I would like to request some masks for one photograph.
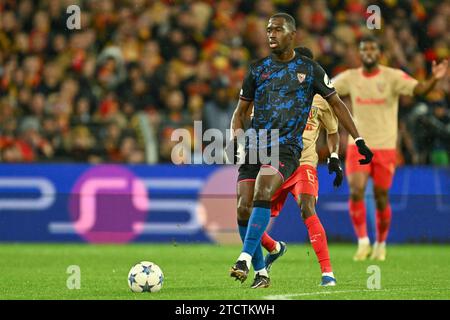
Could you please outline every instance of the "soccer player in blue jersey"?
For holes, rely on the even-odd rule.
[[[245,161],[239,168],[237,191],[237,211],[239,232],[243,243],[243,248],[236,262],[230,270],[230,276],[242,282],[247,279],[251,263],[255,271],[255,278],[251,288],[263,288],[271,285],[265,265],[260,240],[270,220],[271,198],[284,181],[297,169],[303,145],[302,138],[314,95],[319,94],[327,100],[340,122],[355,139],[360,154],[364,156],[360,163],[366,164],[371,161],[372,153],[360,136],[347,107],[340,99],[326,73],[315,61],[294,53],[296,29],[294,17],[284,13],[277,13],[270,18],[267,27],[268,41],[272,54],[251,64],[243,83],[239,101],[231,121],[232,140],[228,145],[235,145],[240,131],[244,130],[249,111],[253,104],[254,112],[251,125],[258,138],[255,143],[249,143],[245,145],[246,156]],[[262,164],[259,158],[253,163],[248,155],[255,149],[264,148],[275,151],[278,147],[278,166],[268,163]],[[263,131],[278,129],[278,141],[261,144]]]

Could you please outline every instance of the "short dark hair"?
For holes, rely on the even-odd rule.
[[[314,59],[314,57],[313,53],[309,48],[300,46],[295,49],[299,54],[306,57],[310,59]]]
[[[272,15],[269,20],[275,18],[283,18],[286,22],[292,31],[296,30],[296,23],[294,18],[290,15],[286,13],[277,13],[273,15]]]
[[[366,35],[365,35],[360,38],[359,42],[360,44],[364,42],[373,42],[377,44],[379,47],[379,45],[378,41],[376,37],[370,34]]]

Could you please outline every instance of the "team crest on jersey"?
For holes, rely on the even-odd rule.
[[[380,93],[382,93],[384,91],[385,87],[385,83],[377,83],[377,87]]]
[[[303,83],[306,77],[306,74],[304,73],[297,73],[297,76],[299,83]]]
[[[309,120],[315,119],[317,117],[318,111],[318,107],[317,107],[313,105],[310,110],[309,116]]]

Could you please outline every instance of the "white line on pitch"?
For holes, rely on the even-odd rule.
[[[393,288],[391,289],[376,289],[372,290],[368,289],[360,290],[347,290],[325,291],[313,292],[289,294],[271,295],[263,297],[263,299],[270,300],[290,300],[294,297],[310,296],[319,295],[328,295],[338,293],[343,293],[366,292],[379,292],[402,291],[420,291],[416,288]],[[450,291],[450,288],[428,288],[425,290],[429,290],[436,291],[434,290],[445,291]]]
[[[356,292],[373,291],[371,290],[341,290],[339,291],[327,291],[311,292],[307,293],[287,294],[273,295],[265,296],[264,299],[271,300],[290,300],[291,297],[311,296],[316,295],[324,295],[338,293],[349,293]],[[379,291],[386,291],[384,290],[376,290]]]

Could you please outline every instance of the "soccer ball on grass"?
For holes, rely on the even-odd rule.
[[[144,292],[150,292],[152,293],[160,291],[162,287],[164,279],[163,273],[159,266],[152,262],[142,261],[131,268],[128,275],[128,284],[131,290],[131,291],[139,293]]]

